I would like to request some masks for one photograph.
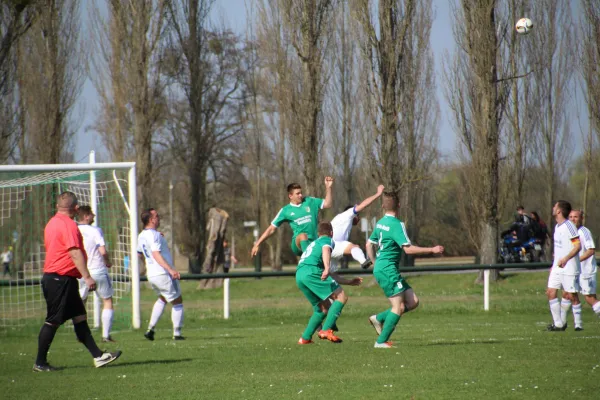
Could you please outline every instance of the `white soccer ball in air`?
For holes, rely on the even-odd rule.
[[[517,21],[517,22],[515,27],[517,32],[520,34],[527,34],[532,30],[533,26],[533,25],[532,21],[528,18],[522,18]]]

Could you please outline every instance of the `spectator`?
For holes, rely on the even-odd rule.
[[[533,211],[530,215],[531,215],[531,224],[534,237],[538,238],[541,242],[542,247],[544,247],[547,238],[549,237],[548,230],[546,223],[540,218],[537,212]]]
[[[10,265],[12,261],[12,253],[9,247],[5,247],[4,251],[0,256],[4,269],[3,276],[4,277],[7,273],[11,278]]]

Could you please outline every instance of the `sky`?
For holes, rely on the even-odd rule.
[[[437,89],[437,97],[440,107],[439,136],[439,149],[446,157],[453,158],[456,144],[456,136],[452,129],[450,109],[444,96],[443,69],[443,62],[446,54],[453,55],[455,44],[452,32],[450,0],[433,0],[435,19],[432,28],[430,40],[436,69]],[[86,160],[91,149],[96,151],[98,161],[111,161],[106,159],[106,153],[100,139],[89,127],[93,122],[99,106],[97,93],[89,79],[85,83],[77,105],[79,111],[77,115],[79,119],[80,126],[75,137],[75,162]],[[223,20],[235,31],[241,35],[245,34],[246,22],[246,3],[253,0],[217,0],[216,5],[212,12],[212,17],[216,20]]]

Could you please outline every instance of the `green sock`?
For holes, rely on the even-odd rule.
[[[384,343],[388,341],[391,335],[394,330],[400,319],[400,315],[396,314],[390,310],[387,316],[381,333],[377,340],[377,343]]]
[[[376,315],[376,317],[377,321],[383,324],[385,321],[389,313],[390,311],[391,313],[391,308],[388,309]]]
[[[301,240],[300,242],[300,246],[303,253],[306,250],[310,243],[310,241],[308,240]]]
[[[323,330],[327,330],[332,329],[341,313],[345,303],[336,300],[331,306],[327,314],[327,316],[323,325]]]
[[[323,321],[326,315],[326,314],[322,312],[317,308],[313,313],[309,320],[308,324],[305,330],[302,335],[303,340],[311,340],[313,335],[318,327]]]

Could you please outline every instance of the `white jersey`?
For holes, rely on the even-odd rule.
[[[173,259],[168,247],[167,242],[163,235],[154,229],[145,229],[138,235],[138,247],[137,252],[142,254],[145,258],[146,267],[147,271],[146,274],[148,278],[163,275],[169,275],[167,271],[157,263],[151,252],[158,251],[169,265],[169,266],[173,267]]]
[[[560,273],[567,275],[579,275],[581,271],[580,265],[579,254],[577,254],[569,260],[563,268],[558,268],[557,265],[559,260],[568,255],[568,254],[573,248],[573,241],[579,238],[579,234],[575,225],[571,221],[567,220],[555,227],[554,236],[554,261],[553,268],[557,268]]]
[[[333,240],[337,242],[341,242],[348,241],[350,234],[352,228],[353,220],[356,214],[355,207],[353,207],[341,213],[336,215],[331,222],[333,230]]]
[[[581,226],[578,231],[580,237],[581,243],[581,250],[579,254],[580,256],[586,251],[590,249],[596,249],[595,244],[591,232],[585,226]],[[595,254],[585,260],[580,261],[581,267],[581,275],[588,276],[595,275],[597,271],[597,264]]]
[[[99,246],[105,246],[105,243],[102,230],[100,228],[86,224],[81,224],[77,226],[82,234],[84,246],[87,256],[87,266],[90,274],[98,274],[107,273],[108,271],[103,258],[99,251]]]

